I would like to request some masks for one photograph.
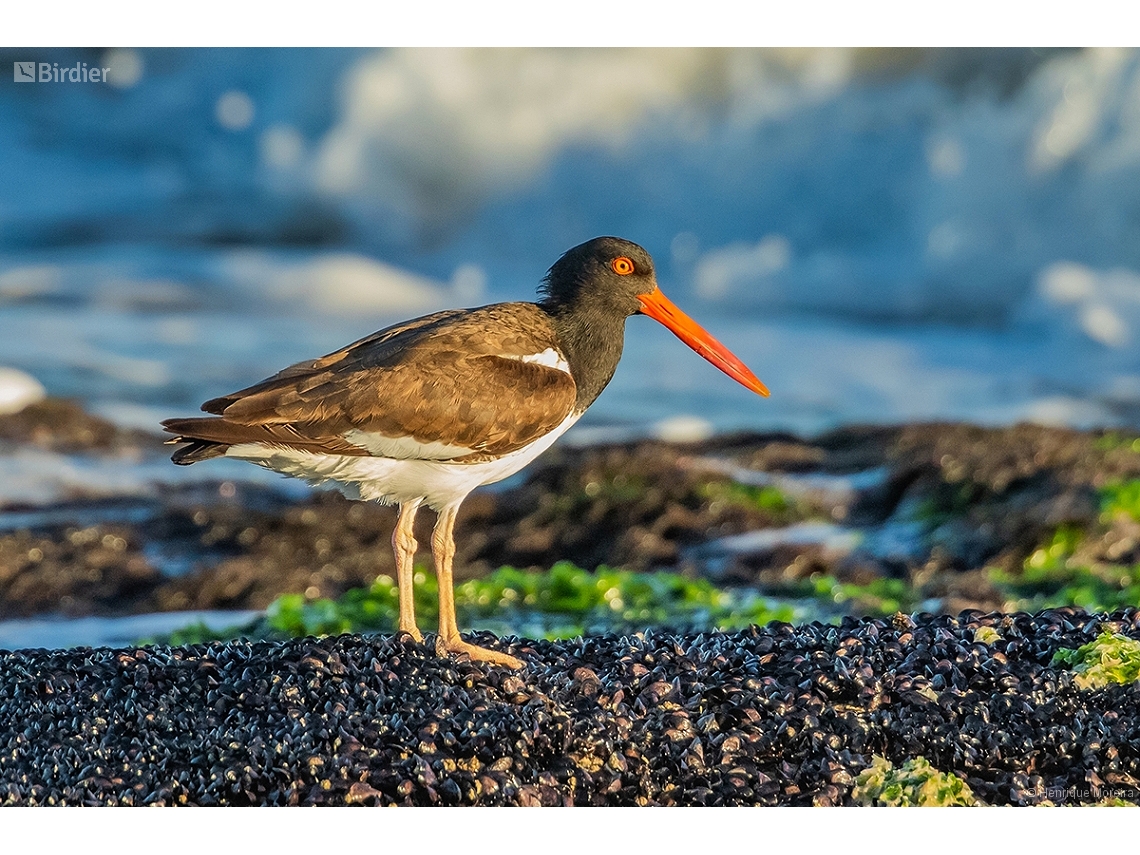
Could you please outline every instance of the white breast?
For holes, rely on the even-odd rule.
[[[243,459],[289,476],[301,478],[313,484],[331,484],[351,499],[377,500],[386,503],[398,503],[421,499],[437,510],[459,502],[476,487],[505,479],[519,471],[552,445],[580,417],[580,413],[572,413],[554,429],[525,447],[488,461],[475,463],[456,463],[443,459],[403,459],[311,453],[295,449],[276,448],[256,443],[239,444],[228,448],[226,456]]]

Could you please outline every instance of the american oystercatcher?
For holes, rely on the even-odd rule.
[[[162,425],[181,446],[171,459],[181,465],[221,456],[242,459],[315,484],[330,482],[350,498],[396,504],[399,508],[393,539],[399,591],[399,629],[421,642],[413,607],[414,516],[424,503],[438,512],[431,545],[439,585],[438,655],[466,654],[472,659],[521,668],[518,658],[463,642],[456,623],[452,576],[454,522],[462,501],[474,488],[508,478],[543,452],[578,419],[609,383],[622,353],[625,319],[640,312],[660,322],[708,361],[751,390],[766,396],[769,391],[741,361],[676,307],[658,288],[651,256],[638,244],[612,237],[599,237],[568,250],[548,271],[538,303],[517,302],[436,313],[386,328],[321,358],[298,363],[246,389],[205,402],[201,408],[213,417],[169,419]]]

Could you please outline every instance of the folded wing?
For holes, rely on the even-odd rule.
[[[533,358],[557,346],[545,315],[532,304],[502,304],[469,311],[442,312],[383,330],[322,358],[298,363],[247,389],[206,402],[202,408],[215,417],[166,420],[162,426],[180,442],[190,443],[173,455],[175,462],[189,463],[223,454],[228,446],[253,442],[323,453],[474,462],[520,449],[556,427],[570,414],[575,402],[576,386],[569,372]]]

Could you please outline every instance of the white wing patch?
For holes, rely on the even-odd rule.
[[[518,355],[504,355],[503,358],[511,359],[527,363],[534,363],[553,368],[569,374],[570,370],[568,363],[562,354],[552,348],[548,348],[540,353],[520,356]]]
[[[447,460],[473,453],[473,449],[435,441],[423,442],[409,436],[391,437],[379,433],[353,429],[343,435],[346,441],[369,452],[371,456],[403,460]]]

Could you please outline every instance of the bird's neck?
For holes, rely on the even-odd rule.
[[[622,354],[624,340],[625,316],[576,306],[547,306],[553,326],[577,387],[576,411],[582,412],[594,402],[612,378]]]

